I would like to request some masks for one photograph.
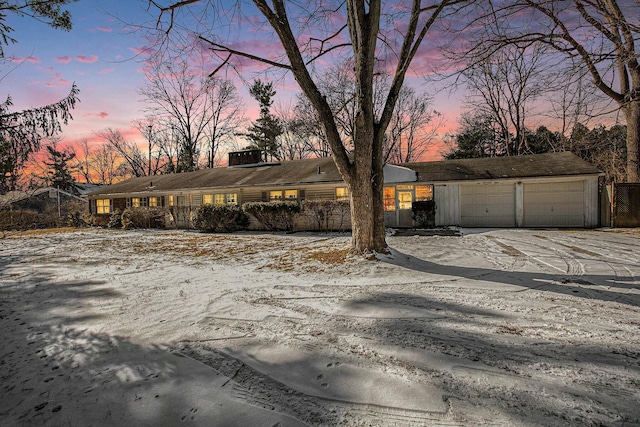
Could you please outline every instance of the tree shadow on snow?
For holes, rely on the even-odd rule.
[[[528,289],[551,292],[583,298],[620,303],[640,307],[640,294],[625,292],[639,287],[633,278],[618,277],[613,275],[592,275],[578,276],[567,274],[551,274],[543,272],[508,271],[487,268],[454,266],[439,264],[393,249],[392,256],[379,256],[379,261],[420,272],[466,279],[518,286]]]
[[[168,351],[164,346],[131,342],[129,338],[81,329],[78,325],[102,317],[91,307],[96,300],[122,297],[119,292],[100,280],[57,281],[56,277],[45,272],[32,272],[27,269],[30,256],[12,256],[0,258],[0,364],[1,368],[0,415],[3,425],[137,425],[142,426],[175,425],[186,421],[209,426],[255,425],[256,419],[272,420],[270,425],[276,424],[282,417],[261,409],[255,409],[233,401],[231,391],[223,388],[228,378],[193,360]]]

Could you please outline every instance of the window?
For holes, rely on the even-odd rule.
[[[211,194],[203,194],[202,197],[202,203],[205,204],[211,204],[211,206],[214,202],[213,201],[213,195]]]
[[[398,191],[398,208],[401,209],[412,209],[413,193],[409,191]]]
[[[173,195],[169,195],[168,198],[168,205],[171,206],[175,206],[175,200]]]
[[[281,201],[283,198],[283,192],[281,191],[270,191],[269,196],[270,194],[270,201],[272,202],[277,201]]]
[[[230,193],[226,194],[226,203],[229,204],[237,205],[237,193]]]
[[[396,209],[395,196],[395,188],[393,187],[384,187],[383,193],[384,201],[384,211],[395,211]]]
[[[149,207],[158,207],[161,205],[160,198],[161,197],[149,197]]]
[[[278,201],[286,200],[293,201],[298,201],[298,190],[278,190],[276,191],[269,191],[269,199],[271,202]]]
[[[336,199],[339,200],[348,200],[350,199],[349,192],[348,188],[344,187],[339,187],[341,188],[336,188]]]
[[[429,185],[427,186],[416,186],[415,189],[415,195],[416,201],[424,201],[433,200],[433,187]]]
[[[298,190],[285,190],[284,193],[284,199],[287,200],[297,200],[298,198]]]
[[[224,205],[225,203],[225,195],[223,194],[215,194],[214,197],[214,205]]]
[[[127,207],[139,208],[140,207],[146,207],[147,205],[147,198],[139,198],[135,197],[127,200]]]
[[[109,199],[97,199],[96,202],[96,214],[107,214],[111,213],[111,200]]]

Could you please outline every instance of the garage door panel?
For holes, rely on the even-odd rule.
[[[461,204],[461,225],[465,227],[511,227],[515,226],[515,188],[513,184],[474,184],[460,186]]]
[[[568,182],[525,184],[523,192],[524,197],[523,210],[524,214],[523,223],[524,227],[584,227],[584,185],[583,181]]]

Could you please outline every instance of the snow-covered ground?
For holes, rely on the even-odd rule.
[[[211,426],[528,425],[640,425],[640,230],[563,231],[543,230],[462,230],[463,236],[388,236],[393,254],[370,261],[347,255],[351,237],[337,234],[259,234],[210,235],[181,231],[119,231],[93,230],[7,234],[0,241],[0,425],[202,425]]]

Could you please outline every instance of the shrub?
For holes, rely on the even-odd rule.
[[[121,216],[121,226],[126,229],[139,228],[165,228],[165,220],[166,212],[163,208],[155,207],[141,207],[137,208],[128,208],[124,210]]]
[[[82,228],[87,226],[91,221],[91,219],[88,212],[88,208],[86,204],[81,202],[69,202],[65,204],[64,209],[66,212],[66,225],[71,227]]]
[[[88,223],[92,226],[101,227],[107,227],[110,221],[110,216],[105,214],[92,214],[89,219]]]
[[[435,201],[431,200],[425,201],[416,201],[412,203],[412,212],[416,227],[423,228],[431,228],[435,227]]]
[[[243,205],[243,210],[255,217],[257,221],[261,223],[267,230],[273,231],[277,230],[292,231],[296,214],[300,213],[301,209],[300,205],[296,202],[288,201],[278,201],[276,202],[248,202]]]
[[[122,228],[122,213],[117,209],[110,215],[108,224],[107,225],[108,228]]]
[[[196,211],[195,217],[193,221],[196,229],[205,232],[231,232],[240,230],[246,228],[249,223],[249,218],[240,207],[233,205],[216,205],[206,204],[199,207]]]
[[[346,217],[350,210],[350,202],[346,200],[319,199],[317,200],[305,200],[302,205],[302,211],[310,220],[314,229],[323,231],[342,230],[344,229]]]
[[[15,210],[9,209],[2,209],[0,212],[0,229],[5,230],[23,230],[37,228],[43,228],[41,215],[40,215],[35,211],[27,209],[19,209]]]

